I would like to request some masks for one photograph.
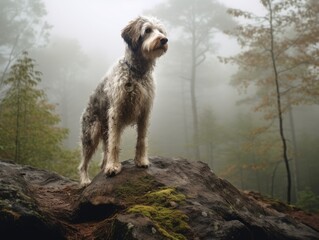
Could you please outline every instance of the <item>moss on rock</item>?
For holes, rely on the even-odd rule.
[[[154,189],[158,188],[160,186],[159,185],[152,176],[148,175],[146,175],[135,179],[130,180],[132,181],[128,181],[117,188],[115,191],[116,196],[121,199],[125,200],[125,202],[129,204],[133,204],[142,196]]]
[[[135,179],[132,179],[119,187],[115,190],[116,196],[126,203],[127,207],[125,211],[130,214],[138,214],[150,219],[160,234],[169,239],[178,240],[188,239],[183,235],[191,230],[187,222],[189,217],[181,211],[176,208],[185,201],[186,197],[185,195],[177,192],[175,188],[169,187],[164,187],[159,183],[151,175],[145,175]]]
[[[178,204],[182,203],[187,197],[179,192],[178,194],[174,188],[162,188],[152,192],[146,194],[140,199],[139,204],[134,205],[127,210],[128,213],[133,213],[140,214],[144,216],[149,218],[154,224],[159,232],[168,239],[179,240],[187,239],[183,234],[190,230],[190,228],[187,222],[189,217],[181,211],[175,209],[171,206],[171,202],[173,201]]]
[[[178,192],[173,188],[162,188],[158,190],[153,192],[148,193],[143,197],[145,201],[153,205],[160,206],[171,206],[173,202],[178,204],[183,203],[183,202],[186,198],[186,196],[180,193],[176,193]]]

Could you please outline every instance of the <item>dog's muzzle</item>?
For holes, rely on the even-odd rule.
[[[166,38],[162,38],[160,41],[161,45],[164,46],[168,41],[168,39]]]

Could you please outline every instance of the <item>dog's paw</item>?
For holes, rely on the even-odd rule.
[[[139,160],[135,159],[135,164],[137,167],[144,168],[148,168],[150,164],[148,158],[144,157],[146,158],[143,158]]]
[[[105,170],[104,168],[104,173],[108,176],[114,176],[121,172],[122,167],[121,163],[117,164],[111,165],[106,165]]]
[[[80,184],[81,187],[85,187],[89,185],[91,182],[92,181],[88,178],[83,178],[85,179],[81,179]]]

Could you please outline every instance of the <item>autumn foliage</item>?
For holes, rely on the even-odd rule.
[[[225,63],[235,63],[238,67],[238,72],[232,77],[232,84],[242,90],[246,90],[253,87],[256,91],[256,95],[249,100],[253,103],[254,111],[263,113],[265,119],[270,122],[264,130],[270,130],[277,129],[278,135],[282,146],[281,157],[284,160],[287,172],[287,201],[290,202],[291,196],[291,175],[289,163],[291,159],[287,142],[284,118],[286,112],[290,111],[294,105],[307,104],[313,104],[318,102],[319,91],[318,70],[318,59],[319,53],[318,49],[319,33],[317,26],[319,5],[318,1],[308,0],[289,0],[285,1],[267,0],[261,0],[261,4],[265,7],[265,16],[258,16],[252,13],[236,9],[229,9],[228,13],[235,17],[240,18],[241,24],[233,31],[228,32],[229,35],[235,36],[242,49],[240,53],[234,56],[227,58],[220,58]],[[263,134],[265,131],[256,131]]]

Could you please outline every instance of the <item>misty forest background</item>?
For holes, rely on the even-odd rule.
[[[49,22],[50,2],[43,0],[1,0],[0,5],[0,158],[55,171],[66,176],[77,179],[77,167],[81,158],[79,141],[80,127],[80,117],[89,97],[109,67],[124,53],[124,43],[120,36],[120,32],[127,22],[138,15],[153,15],[162,20],[168,31],[169,49],[166,55],[159,59],[155,72],[157,89],[149,135],[149,155],[179,157],[206,162],[217,175],[228,180],[241,189],[258,191],[265,195],[291,202],[310,211],[319,211],[319,105],[319,0],[259,0],[249,1],[258,5],[258,11],[247,11],[231,8],[215,0],[159,0],[152,4],[139,0],[136,9],[130,1],[120,1],[129,13],[124,19],[119,12],[107,18],[115,23],[109,29],[103,20],[97,28],[105,45],[94,48],[95,41],[100,39],[92,37],[79,26],[73,26],[87,35],[91,48],[84,48],[78,39],[53,32],[55,27]],[[121,146],[121,160],[134,158],[135,142],[135,128],[126,129]],[[96,153],[90,169],[91,175],[98,172],[101,153]],[[100,2],[93,1],[87,11],[92,14]],[[60,8],[59,12],[78,11],[74,8]],[[111,12],[116,3],[107,3]],[[83,19],[95,17],[82,15]]]

